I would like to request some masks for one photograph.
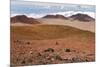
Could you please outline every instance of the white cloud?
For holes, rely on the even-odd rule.
[[[67,17],[75,14],[81,13],[82,14],[86,14],[94,18],[95,18],[95,13],[93,12],[86,12],[78,11],[76,12],[72,11],[69,11],[65,12],[61,12],[55,13],[51,13],[51,16],[53,14],[54,15],[58,14],[63,15]]]
[[[82,12],[80,11],[76,12],[72,11],[69,11],[65,12],[61,12],[53,13],[49,13],[49,16],[50,15],[54,15],[58,14],[63,15],[67,17],[75,14],[81,13],[82,14],[86,14],[94,18],[95,18],[95,13],[93,12]],[[18,15],[25,15],[29,17],[38,18],[40,18],[46,15],[48,15],[48,14],[37,14],[32,13],[28,14],[11,14],[11,17]]]

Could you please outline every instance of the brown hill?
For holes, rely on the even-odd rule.
[[[62,15],[56,14],[58,15],[47,15],[42,18],[51,18],[62,19],[66,19],[68,18]]]
[[[74,20],[85,21],[83,22],[95,21],[95,19],[91,17],[86,14],[83,14],[80,13],[73,15],[69,17],[70,19]]]
[[[20,22],[21,23],[34,24],[40,23],[40,22],[33,18],[30,18],[24,15],[16,15],[18,16],[11,17],[11,23],[16,23]]]

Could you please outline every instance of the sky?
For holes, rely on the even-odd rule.
[[[69,3],[82,4],[95,5],[95,0],[18,0],[21,1],[36,1],[47,2],[51,2],[64,3]]]
[[[12,0],[11,3],[11,16],[13,16],[19,14],[24,14],[30,16],[36,17],[40,17],[44,16],[48,14],[61,14],[65,16],[70,16],[72,14],[78,13],[79,12],[88,14],[92,16],[93,17],[94,17],[95,9],[95,5],[86,5],[82,4],[70,3],[72,4],[68,3],[60,3],[62,2],[58,3],[54,3],[56,2],[52,3],[40,2],[35,2],[39,0],[31,1],[26,1],[16,0]],[[62,0],[61,0],[59,1],[64,1]],[[82,0],[81,0],[79,1],[84,1]],[[74,0],[73,1],[74,3]]]

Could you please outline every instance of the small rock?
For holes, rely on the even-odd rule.
[[[49,48],[45,50],[43,51],[45,52],[54,52],[54,49],[50,48]]]
[[[57,45],[60,43],[56,42],[56,46]]]
[[[30,44],[30,42],[25,43],[28,44]]]
[[[71,52],[71,50],[67,48],[66,47],[65,52]]]

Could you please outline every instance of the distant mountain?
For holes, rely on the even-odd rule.
[[[95,19],[91,17],[86,14],[83,14],[80,13],[73,15],[69,17],[69,19],[81,21],[87,22],[91,21],[95,21]]]
[[[53,18],[51,19],[55,18],[53,19],[59,19],[72,20],[76,20],[86,22],[95,21],[95,19],[86,14],[79,13],[72,15],[68,17],[66,17],[62,15],[56,14],[58,15],[47,15],[42,18]]]
[[[11,23],[16,23],[20,22],[21,23],[34,24],[40,23],[40,22],[33,18],[30,18],[24,15],[16,15],[18,16],[11,17]]]
[[[68,18],[62,15],[56,14],[58,15],[47,15],[42,18],[51,18],[62,19],[68,19]]]

